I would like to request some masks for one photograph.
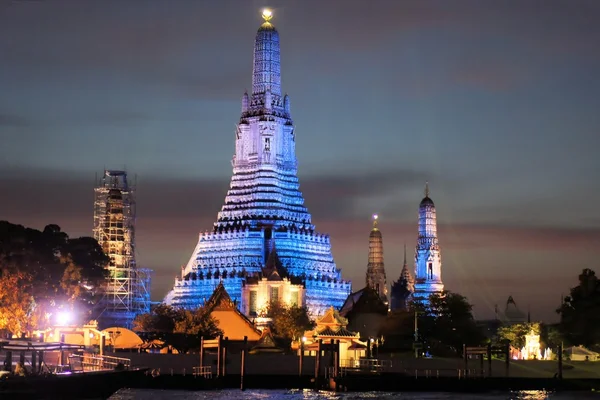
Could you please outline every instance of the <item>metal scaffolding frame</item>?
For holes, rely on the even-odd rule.
[[[147,269],[137,268],[135,258],[135,226],[136,212],[135,187],[129,186],[126,172],[118,170],[105,170],[95,189],[94,214],[94,222],[93,235],[110,259],[108,267],[108,275],[104,289],[104,295],[99,304],[97,318],[102,328],[110,326],[119,326],[130,328],[136,315],[149,312],[150,308],[150,298],[149,293],[151,277],[151,270]]]

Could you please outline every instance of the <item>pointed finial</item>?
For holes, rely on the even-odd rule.
[[[404,261],[403,265],[407,265],[407,258],[406,243],[404,243]]]
[[[264,22],[269,22],[272,18],[272,11],[269,9],[265,8],[262,12],[262,18],[266,21]]]
[[[373,228],[377,228],[378,220],[378,214],[373,214]]]
[[[429,188],[428,181],[426,181],[425,190],[425,197],[429,197]]]

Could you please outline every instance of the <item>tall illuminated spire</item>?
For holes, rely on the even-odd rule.
[[[256,35],[254,53],[253,86],[253,94],[260,94],[268,92],[276,96],[281,96],[280,46],[279,35],[274,25],[270,22],[273,16],[271,10],[265,9],[262,13],[264,22],[260,27]]]
[[[387,283],[384,265],[383,250],[383,244],[382,235],[378,227],[378,214],[373,214],[373,227],[369,236],[369,248],[368,263],[366,275],[366,286],[370,287],[376,291],[384,302],[386,304],[388,304],[387,291]]]
[[[426,182],[425,189],[425,196],[422,200],[419,207],[419,225],[415,259],[415,298],[426,301],[431,294],[442,292],[444,287],[441,277],[441,256],[437,233],[437,221],[435,205],[429,196],[430,192],[428,182]]]

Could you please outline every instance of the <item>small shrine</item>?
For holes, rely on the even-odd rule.
[[[268,328],[263,329],[261,337],[255,346],[252,347],[249,352],[250,354],[265,353],[282,353],[284,350],[280,347],[278,347],[275,340],[272,335],[271,330]]]
[[[330,344],[331,340],[340,341],[340,360],[356,360],[366,356],[367,346],[365,342],[360,341],[360,333],[347,330],[348,321],[344,318],[331,306],[322,317],[317,319],[315,329],[305,332],[300,344],[296,343],[291,347],[296,350],[304,349],[305,355],[309,355],[313,352],[316,352],[318,348],[318,341],[321,340],[325,343]]]

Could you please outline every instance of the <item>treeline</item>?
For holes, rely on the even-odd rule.
[[[52,323],[58,312],[67,310],[79,316],[81,323],[89,320],[93,308],[102,295],[102,285],[109,261],[96,240],[90,237],[71,238],[57,225],[48,225],[41,231],[0,220],[0,333],[20,335],[29,333],[33,330],[43,328]]]

